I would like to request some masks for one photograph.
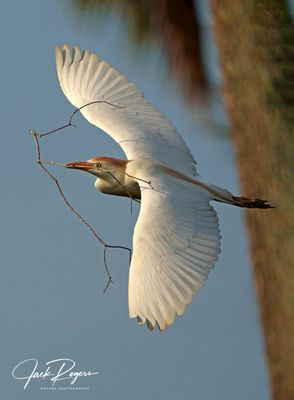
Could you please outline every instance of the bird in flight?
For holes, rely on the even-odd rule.
[[[219,256],[221,239],[217,214],[209,202],[216,201],[241,207],[258,208],[271,208],[271,204],[264,200],[234,196],[229,191],[202,180],[196,170],[196,162],[191,152],[173,125],[152,105],[146,100],[141,92],[121,74],[96,55],[86,51],[81,52],[77,47],[70,48],[65,45],[56,49],[56,61],[58,78],[64,94],[73,105],[78,108],[87,120],[107,133],[121,146],[127,157],[125,160],[107,157],[93,157],[88,160],[68,163],[65,167],[85,171],[90,173],[96,177],[95,186],[97,190],[110,195],[125,196],[141,201],[140,212],[133,234],[133,252],[130,266],[128,296],[130,318],[136,318],[140,324],[146,323],[150,331],[157,326],[162,331],[174,322],[176,315],[183,314],[193,295],[201,288]]]

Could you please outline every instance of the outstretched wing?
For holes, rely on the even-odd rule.
[[[71,52],[68,46],[56,49],[56,62],[59,81],[64,94],[74,106],[78,108],[95,101],[102,101],[101,103],[88,105],[81,110],[86,119],[106,132],[121,146],[128,159],[150,159],[171,167],[187,175],[196,175],[196,163],[188,147],[171,123],[146,100],[134,84],[128,82],[127,78],[115,70],[106,62],[99,59],[97,55],[84,51],[82,54],[76,46]]]
[[[174,321],[176,314],[182,315],[187,304],[191,302],[192,297],[204,283],[220,252],[220,235],[217,214],[209,203],[213,196],[199,187],[166,176],[161,178],[152,177],[152,188],[140,181],[142,197],[140,214],[135,227],[133,242],[133,253],[129,276],[129,316],[132,318],[136,317],[140,323],[146,322],[150,330],[157,324],[162,331]]]

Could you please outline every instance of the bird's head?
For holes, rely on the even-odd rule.
[[[86,161],[78,161],[65,164],[66,168],[82,170],[90,173],[100,178],[104,176],[110,172],[120,172],[125,171],[126,165],[129,161],[114,158],[106,157],[94,157]]]
[[[96,176],[95,186],[97,190],[103,193],[120,196],[131,197],[139,200],[141,196],[140,188],[136,180],[132,177],[126,174],[126,166],[129,161],[125,160],[107,157],[97,157],[84,161],[72,162],[64,165],[68,168],[76,169],[88,172]]]

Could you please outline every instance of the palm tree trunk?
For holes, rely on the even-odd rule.
[[[223,79],[223,92],[229,120],[232,140],[235,148],[242,190],[246,196],[269,198],[276,208],[268,210],[249,210],[245,213],[250,242],[250,249],[265,343],[269,375],[274,399],[294,399],[294,230],[294,28],[288,16],[285,3],[280,0],[211,0],[215,36]]]

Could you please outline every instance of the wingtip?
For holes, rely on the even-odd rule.
[[[67,43],[64,43],[62,46],[62,50],[64,50],[69,51],[70,49]]]
[[[149,330],[152,331],[153,331],[155,327],[151,322],[152,321],[150,321],[147,319],[146,318],[146,323]]]
[[[56,46],[55,51],[55,55],[57,60],[61,55],[61,50],[59,46]]]
[[[157,324],[158,329],[161,333],[165,330],[165,326],[163,327],[160,326],[157,320],[156,322],[156,326]]]
[[[161,326],[158,322],[159,321],[154,321],[154,323],[153,323],[148,319],[142,318],[138,315],[137,314],[136,318],[139,325],[144,325],[146,323],[148,330],[152,331],[157,327],[160,332],[163,332],[165,330],[165,326]],[[131,318],[133,318],[132,316]]]
[[[62,44],[64,45],[56,46],[55,51],[56,62],[57,68],[58,70],[62,68],[66,63],[70,64],[76,61],[80,61],[83,57],[80,50],[78,46],[73,46],[71,49],[67,43]]]
[[[55,55],[56,63],[57,73],[59,77],[60,70],[61,70],[64,64],[63,55],[62,57],[62,52],[61,48],[57,46],[55,50]]]
[[[60,46],[56,46],[55,51],[56,62],[57,68],[60,68],[64,66],[64,61],[65,63],[66,56],[64,56],[64,52],[66,53],[70,53],[70,51],[69,47],[65,42],[64,44]]]
[[[67,43],[64,43],[64,44],[57,46],[56,46],[55,50],[56,48],[56,54],[57,52],[61,53],[63,50],[67,50],[66,51],[70,49]]]

